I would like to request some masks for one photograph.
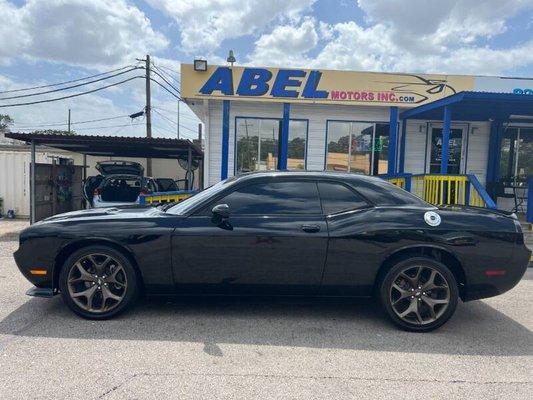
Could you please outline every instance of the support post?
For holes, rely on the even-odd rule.
[[[279,152],[278,165],[278,170],[286,170],[287,168],[288,149],[289,133],[290,109],[290,103],[283,103],[283,117],[281,127],[281,140]]]
[[[447,105],[444,109],[443,126],[442,135],[441,158],[441,165],[440,174],[447,174],[448,169],[449,153],[450,127],[451,129],[451,110]]]
[[[35,141],[31,139],[31,152],[30,175],[30,223],[32,224],[36,222],[36,170],[35,166],[36,162],[36,152]]]
[[[221,180],[225,180],[228,176],[228,169],[229,147],[229,129],[230,107],[230,100],[223,100],[223,112],[222,119],[223,117],[222,126],[222,140],[221,175]]]
[[[189,145],[188,150],[188,155],[187,174],[187,188],[188,190],[192,190],[192,152],[191,145]]]
[[[388,161],[387,174],[390,176],[394,175],[396,171],[396,167],[398,135],[398,107],[394,106],[390,108],[389,134],[388,157]]]
[[[406,141],[406,133],[407,135],[406,125],[407,119],[403,119],[402,122],[401,138],[399,154],[399,172],[401,173],[405,173],[405,163]]]
[[[151,110],[151,96],[150,73],[150,69],[151,65],[150,61],[150,57],[151,56],[147,55],[145,61],[145,85],[146,103],[145,107],[146,125],[146,137],[151,139],[152,135]],[[147,176],[152,176],[152,159],[147,157],[147,166],[146,170]]]
[[[527,210],[526,219],[528,223],[533,224],[533,176],[528,176],[528,191],[527,206]]]

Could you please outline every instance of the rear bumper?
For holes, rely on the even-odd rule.
[[[530,261],[531,251],[523,245],[518,246],[514,255],[507,265],[501,266],[501,270],[506,272],[502,275],[496,275],[488,276],[484,274],[471,279],[466,279],[470,281],[462,297],[464,301],[469,301],[492,297],[503,294],[516,286],[520,281],[526,272]],[[477,270],[481,272],[482,269]]]

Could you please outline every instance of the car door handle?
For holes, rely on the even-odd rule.
[[[302,230],[306,232],[311,233],[319,232],[320,230],[320,226],[311,224],[305,224],[301,226]]]

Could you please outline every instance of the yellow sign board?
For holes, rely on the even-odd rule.
[[[474,90],[475,81],[474,76],[455,75],[387,73],[325,70],[209,66],[207,71],[195,71],[192,64],[181,64],[181,95],[186,99],[215,99],[326,104],[369,105],[411,107],[431,102],[461,91]]]

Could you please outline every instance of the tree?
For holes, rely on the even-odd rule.
[[[71,130],[70,132],[66,130],[48,129],[44,130],[36,130],[31,133],[37,134],[41,134],[58,135],[76,135],[76,132]]]
[[[8,115],[6,115],[0,114],[0,133],[4,133],[9,132],[10,128],[9,130],[10,126],[14,123],[14,120]]]

